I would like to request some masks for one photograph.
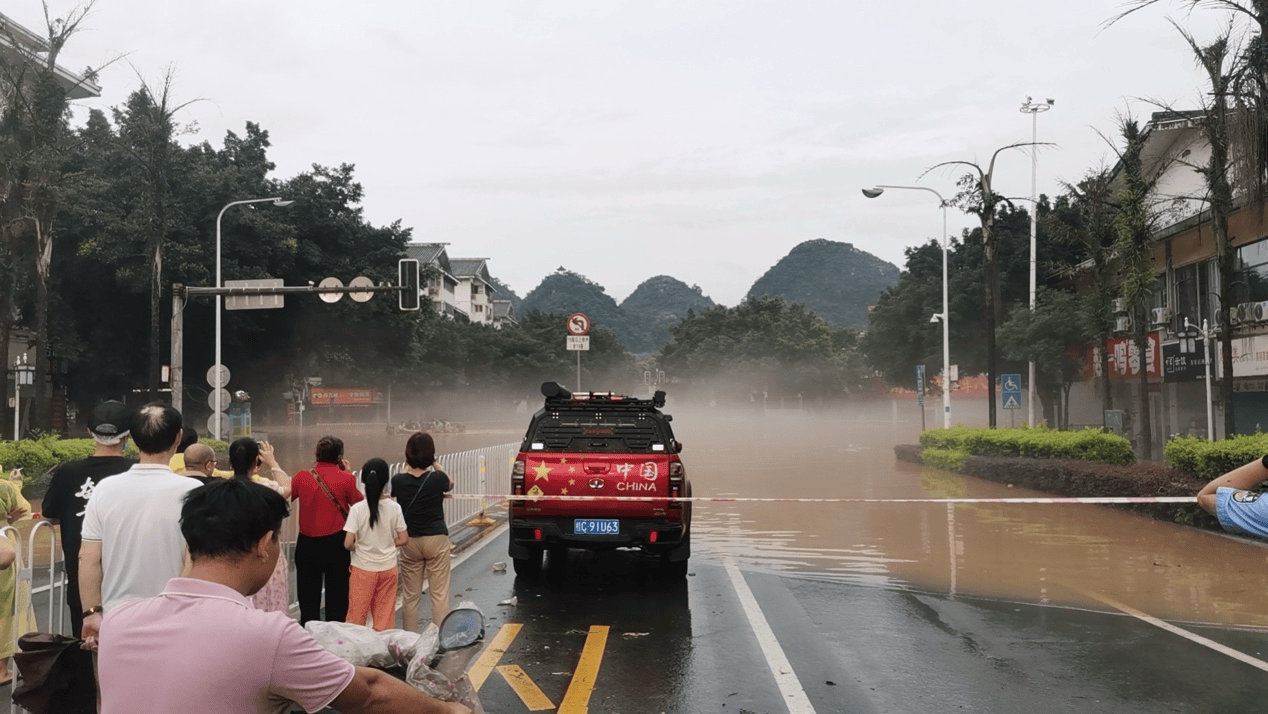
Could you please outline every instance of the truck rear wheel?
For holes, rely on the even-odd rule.
[[[514,570],[517,577],[528,579],[535,579],[540,576],[542,569],[542,551],[538,550],[530,549],[528,556],[524,558],[512,558]]]
[[[667,556],[663,556],[660,565],[661,574],[668,579],[678,580],[687,577],[690,560],[670,561]]]

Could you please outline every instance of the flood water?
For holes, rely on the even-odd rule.
[[[719,502],[694,505],[693,558],[717,562],[729,556],[749,568],[852,584],[1108,610],[1094,595],[1114,600],[1157,617],[1180,622],[1268,628],[1268,547],[1149,518],[1104,506],[1048,504],[843,503]],[[738,412],[722,409],[673,408],[675,434],[686,445],[682,455],[697,497],[872,499],[1017,497],[1042,494],[894,460],[893,445],[916,442],[920,422],[896,421],[888,407],[851,414],[813,414],[798,411]],[[313,444],[326,432],[342,437],[355,468],[371,456],[400,461],[407,435],[388,435],[384,426],[342,426],[268,431],[283,465],[291,471],[311,465]],[[468,425],[465,434],[436,434],[439,452],[445,453],[519,441],[528,419]]]
[[[1073,504],[751,503],[697,503],[694,515],[694,555],[712,559],[730,556],[749,567],[865,585],[1107,610],[1094,594],[1172,621],[1268,628],[1268,547],[1122,511],[1106,506]],[[729,415],[715,411],[675,414],[675,431],[687,446],[683,453],[696,496],[791,498],[989,498],[1046,495],[894,460],[893,445],[916,442],[919,423],[894,422],[887,408],[872,414],[825,416],[793,412]]]

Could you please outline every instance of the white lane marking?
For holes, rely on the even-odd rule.
[[[1268,672],[1268,662],[1256,658],[1184,629],[1161,620],[1101,594],[1079,588],[1072,588],[1094,599],[1154,626],[1235,659],[1263,671]]]
[[[490,532],[480,535],[476,544],[464,550],[462,554],[452,560],[451,567],[455,567],[461,564],[485,547],[503,533],[509,529],[509,522],[503,522]]]
[[[752,629],[757,639],[786,704],[790,714],[816,714],[808,698],[793,669],[742,574],[730,557],[725,557],[725,567]]]
[[[492,542],[505,531],[509,529],[509,522],[504,522],[491,531],[478,537],[474,545],[467,548],[457,557],[452,559],[451,568],[455,568],[463,563]],[[420,594],[429,592],[429,581],[424,583],[420,591]],[[398,598],[397,610],[401,609],[402,605]]]

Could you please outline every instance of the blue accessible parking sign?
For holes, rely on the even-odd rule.
[[[1021,405],[1021,395],[1022,383],[1020,374],[1003,374],[1001,377],[1001,400],[1003,409],[1020,409]]]

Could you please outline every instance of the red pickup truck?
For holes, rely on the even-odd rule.
[[[665,393],[658,390],[650,400],[602,392],[572,393],[552,381],[541,385],[546,404],[533,415],[512,470],[512,494],[521,497],[511,500],[509,554],[519,577],[535,577],[540,573],[545,550],[561,555],[569,548],[600,550],[634,547],[659,558],[662,569],[674,578],[686,576],[690,554],[691,503],[674,500],[692,495],[680,454],[683,445],[675,439],[670,424],[672,417],[659,411],[665,405]],[[612,497],[642,497],[638,500],[617,500]],[[582,496],[586,499],[553,498]]]

